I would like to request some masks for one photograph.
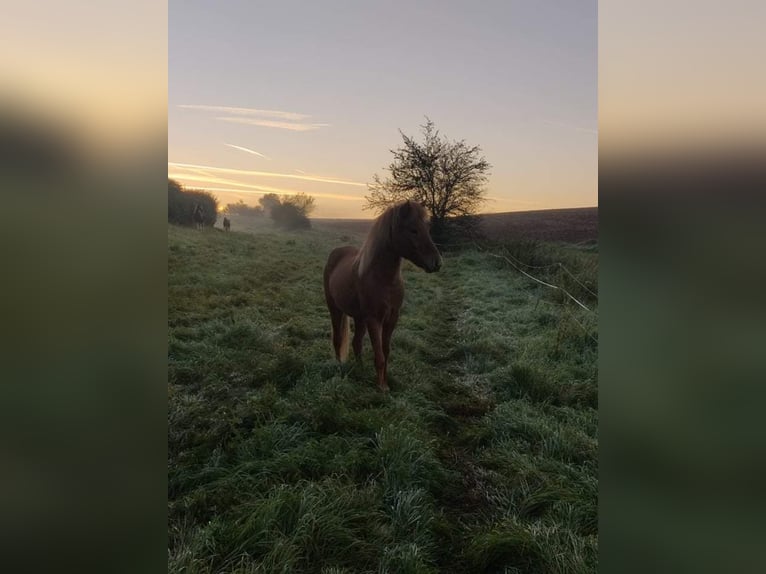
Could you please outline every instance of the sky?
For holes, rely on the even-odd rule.
[[[383,176],[403,133],[416,137],[427,115],[445,137],[479,146],[492,167],[482,213],[593,206],[598,204],[597,2],[564,0],[442,1],[256,1],[171,0],[169,7],[168,83],[168,174],[185,186],[212,191],[223,205],[241,200],[254,206],[263,193],[308,193],[316,198],[315,217],[368,218],[376,214],[363,209],[367,186],[375,172]]]

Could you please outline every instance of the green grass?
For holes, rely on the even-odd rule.
[[[394,335],[389,370],[391,393],[383,396],[376,387],[369,340],[362,363],[336,364],[331,353],[329,316],[324,304],[321,278],[326,255],[341,242],[337,232],[318,230],[286,235],[264,226],[255,233],[200,231],[168,226],[169,301],[168,388],[169,403],[169,572],[203,573],[308,572],[320,574],[364,573],[595,572],[597,565],[597,424],[596,317],[519,274],[503,261],[472,249],[446,252],[443,271],[429,275],[405,264],[406,297],[400,323]],[[517,243],[493,246],[494,253],[507,253],[536,266],[561,260],[588,289],[566,280],[557,267],[536,270],[537,276],[566,286],[590,307],[596,307],[598,254],[593,248]]]

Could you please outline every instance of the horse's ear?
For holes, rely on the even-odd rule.
[[[411,200],[406,200],[401,206],[399,212],[400,215],[405,218],[409,216],[412,208],[412,204]]]

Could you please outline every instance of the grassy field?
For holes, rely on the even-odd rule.
[[[322,269],[329,250],[345,241],[361,244],[359,234],[320,229],[290,235],[265,226],[254,234],[168,227],[169,304],[168,391],[169,407],[169,572],[398,573],[454,572],[561,573],[597,571],[597,317],[520,274],[501,259],[474,249],[446,252],[443,271],[430,275],[405,264],[406,297],[400,323],[393,337],[388,396],[376,389],[369,339],[363,362],[338,365],[331,356],[329,316],[323,301]],[[491,246],[494,253],[504,253],[537,266],[562,261],[587,289],[555,266],[530,271],[540,277],[563,285],[590,307],[596,308],[597,249],[526,242]]]

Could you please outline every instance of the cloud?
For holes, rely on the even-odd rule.
[[[263,186],[239,182],[235,180],[227,179],[204,173],[200,174],[186,174],[181,172],[177,173],[168,172],[168,178],[205,183],[219,184],[223,184],[267,191],[271,189],[267,186]]]
[[[252,170],[244,170],[192,164],[188,164],[175,162],[168,162],[168,166],[189,170],[203,170],[222,173],[268,177],[293,179],[305,181],[363,187],[367,187],[366,183],[316,176],[288,174],[284,173],[258,171]]]
[[[310,124],[269,120],[254,118],[249,118],[233,116],[224,116],[222,117],[216,117],[215,119],[228,122],[267,127],[303,132],[316,130],[320,128],[329,126],[331,124],[319,123],[314,123]]]
[[[179,108],[227,114],[215,116],[216,120],[228,122],[302,132],[315,130],[331,125],[324,123],[307,123],[303,120],[308,120],[311,116],[306,114],[286,111],[236,107],[193,104],[180,104]]]
[[[270,158],[258,152],[245,147],[239,146],[232,144],[225,143],[224,145],[258,156],[265,159],[270,160]]]
[[[186,185],[190,182],[209,183],[233,186],[240,189],[236,189],[229,187],[211,187],[207,185],[203,188],[207,191],[212,191],[259,194],[274,193],[278,195],[294,195],[301,192],[298,190],[242,183],[227,179],[194,175],[185,175],[181,173],[169,173],[168,177]],[[352,201],[362,201],[364,197],[351,196],[339,194],[310,192],[310,195],[314,197]]]
[[[215,112],[218,113],[225,113],[239,115],[250,115],[274,118],[292,121],[298,121],[307,119],[311,116],[304,114],[284,111],[234,107],[205,105],[185,104],[177,106],[180,108]]]
[[[294,195],[300,193],[305,193],[292,190],[281,190],[277,188],[271,188],[263,191],[222,188],[210,187],[205,190],[212,191],[239,193],[250,193],[257,194],[274,193],[278,195]],[[345,195],[322,193],[310,193],[311,196],[320,198],[341,200],[346,201],[363,201],[364,197],[345,196]]]

